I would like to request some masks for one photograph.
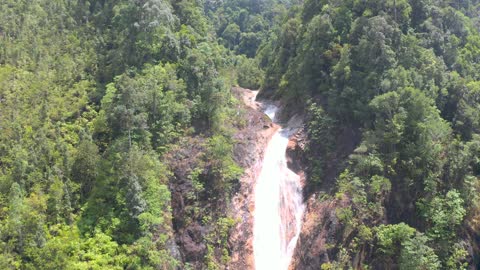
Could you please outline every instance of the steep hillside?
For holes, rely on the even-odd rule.
[[[281,29],[275,32],[264,46],[270,54],[261,56],[267,73],[260,95],[280,99],[285,105],[285,114],[303,112],[308,120],[304,130],[308,141],[304,151],[295,156],[303,156],[307,179],[306,193],[309,204],[303,232],[298,243],[293,269],[400,269],[477,269],[480,263],[479,239],[480,235],[479,165],[480,125],[479,73],[480,37],[478,20],[480,7],[478,1],[421,1],[417,0],[365,1],[306,0],[294,15],[285,17]]]
[[[220,269],[229,262],[232,247],[228,245],[229,231],[237,222],[230,215],[231,199],[238,189],[238,181],[242,173],[238,156],[234,156],[235,133],[244,126],[239,103],[230,91],[240,73],[243,79],[257,80],[259,70],[251,59],[236,55],[218,43],[215,30],[205,13],[208,8],[202,1],[128,0],[41,1],[1,1],[0,6],[0,269]]]
[[[267,142],[277,128],[259,109],[250,90],[231,87],[260,88],[259,97],[274,100],[282,107],[279,122],[295,115],[305,120],[302,129],[293,135],[287,149],[289,166],[303,178],[306,210],[302,229],[290,269],[479,269],[480,265],[480,4],[479,0],[149,0],[5,0],[0,2],[0,269],[253,269],[252,227],[254,210],[253,190]]]

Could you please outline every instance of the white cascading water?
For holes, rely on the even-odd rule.
[[[255,270],[284,270],[288,269],[298,237],[300,232],[302,217],[304,209],[300,179],[296,174],[287,167],[286,157],[286,153],[289,137],[293,132],[287,128],[278,130],[274,135],[269,143],[265,152],[262,169],[256,183],[255,194],[254,237],[253,242],[255,265]],[[266,108],[265,112],[273,121],[278,108],[271,105]]]

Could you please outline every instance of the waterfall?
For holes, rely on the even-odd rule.
[[[287,168],[286,156],[286,152],[289,136],[295,131],[287,128],[280,129],[276,132],[268,144],[264,157],[262,169],[256,182],[255,193],[254,234],[253,244],[255,263],[255,270],[284,270],[288,269],[301,228],[301,221],[304,209],[301,186],[299,176]],[[266,108],[265,113],[274,121],[278,108],[271,105]]]

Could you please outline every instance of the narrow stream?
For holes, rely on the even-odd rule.
[[[255,192],[254,237],[253,242],[255,265],[255,270],[284,270],[288,269],[300,231],[301,225],[301,221],[304,209],[301,186],[299,176],[287,168],[286,156],[286,152],[289,136],[295,131],[287,128],[281,128],[274,135],[268,144],[264,157],[262,169],[256,183]],[[278,108],[271,105],[266,108],[265,113],[274,121]]]

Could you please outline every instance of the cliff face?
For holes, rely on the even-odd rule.
[[[252,247],[253,236],[254,189],[256,180],[260,172],[265,149],[268,142],[279,126],[273,124],[269,118],[260,110],[261,104],[254,101],[257,93],[246,89],[234,88],[234,94],[244,103],[241,106],[245,113],[246,121],[245,126],[236,133],[234,137],[236,141],[234,152],[235,161],[245,169],[245,173],[241,178],[238,193],[234,196],[230,214],[236,219],[237,223],[231,231],[229,242],[232,254],[230,263],[228,269],[254,269],[253,246]]]
[[[336,209],[345,206],[349,203],[347,199],[335,200],[330,199],[323,201],[315,195],[312,195],[306,203],[307,204],[302,231],[298,240],[294,255],[289,269],[318,270],[323,263],[329,262],[337,250],[332,249],[338,241],[342,231],[342,227],[336,215]]]
[[[190,263],[198,268],[200,268],[207,250],[206,249],[205,237],[207,232],[207,227],[203,226],[199,217],[199,213],[195,213],[195,207],[210,205],[209,201],[196,198],[190,195],[195,193],[195,188],[191,180],[190,176],[193,170],[199,166],[201,162],[201,155],[203,151],[203,141],[199,138],[183,143],[179,149],[175,149],[175,154],[168,157],[172,160],[168,162],[175,165],[171,167],[173,174],[170,178],[170,188],[172,196],[172,202],[171,202],[176,242],[179,248],[181,256],[181,261]]]
[[[327,263],[336,257],[338,250],[334,248],[342,240],[344,226],[339,221],[335,210],[348,206],[351,201],[346,197],[339,199],[324,199],[321,192],[307,189],[308,185],[308,162],[306,148],[308,141],[305,128],[302,124],[297,125],[298,130],[290,138],[286,154],[289,168],[296,173],[300,175],[304,188],[305,203],[306,205],[301,232],[298,240],[296,246],[289,269],[314,270],[319,269],[323,263]],[[324,190],[330,190],[334,182],[333,178],[324,184]],[[294,122],[299,122],[298,116],[290,118],[290,125]]]
[[[213,259],[218,262],[221,269],[253,269],[254,265],[252,239],[253,241],[253,231],[254,191],[255,181],[260,171],[264,153],[268,141],[278,128],[261,110],[262,104],[255,102],[256,92],[241,88],[233,88],[232,92],[238,100],[236,107],[240,119],[246,119],[235,128],[233,154],[234,161],[244,169],[244,173],[238,180],[229,197],[218,198],[218,194],[210,194],[196,189],[194,177],[203,182],[208,182],[209,175],[208,166],[204,163],[205,143],[204,139],[199,137],[189,139],[181,143],[177,149],[173,149],[167,156],[168,163],[171,164],[173,174],[170,178],[170,189],[172,193],[172,210],[176,244],[181,255],[181,261],[196,269],[205,269],[208,262]],[[228,231],[225,246],[221,247],[212,238],[220,229],[215,221],[224,217],[233,220],[233,224]],[[231,259],[226,264],[223,258],[225,249]],[[212,217],[211,222],[205,222],[204,216]],[[209,244],[214,250],[209,250]]]
[[[191,176],[194,170],[203,166],[202,155],[205,151],[203,138],[194,138],[184,142],[169,155],[173,173],[170,183],[172,194],[173,219],[177,245],[181,255],[181,261],[187,263],[197,269],[204,269],[209,252],[208,243],[211,232],[217,230],[214,224],[205,223],[201,218],[206,215],[217,217],[228,217],[234,219],[234,224],[228,231],[227,249],[230,259],[226,265],[222,265],[220,269],[254,269],[253,246],[253,232],[254,194],[255,182],[259,175],[266,147],[272,136],[280,127],[272,122],[262,111],[262,103],[255,102],[256,92],[240,88],[233,88],[232,92],[239,101],[236,105],[239,116],[245,120],[241,125],[237,126],[234,135],[234,161],[244,169],[243,175],[239,178],[231,197],[214,200],[204,193],[197,193]],[[339,223],[335,209],[345,207],[350,203],[348,198],[322,200],[318,192],[305,192],[306,207],[302,228],[289,269],[316,269],[336,256],[338,250],[330,248],[342,240],[343,226]],[[284,122],[284,126],[298,130],[291,135],[286,152],[288,167],[301,177],[302,184],[305,188],[308,184],[306,152],[307,139],[302,115],[294,115]],[[213,256],[221,262],[222,250],[214,250]],[[197,177],[208,178],[208,171],[203,169]]]

